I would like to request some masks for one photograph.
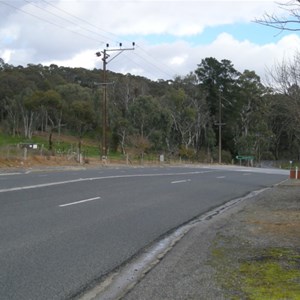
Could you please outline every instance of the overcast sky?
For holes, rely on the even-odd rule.
[[[101,58],[95,56],[95,52],[103,50],[109,43],[109,49],[119,48],[119,42],[125,48],[131,48],[133,41],[136,45],[134,51],[125,51],[108,63],[107,68],[113,71],[144,76],[153,79],[172,79],[176,75],[184,76],[196,70],[198,64],[206,57],[214,57],[219,60],[226,59],[230,60],[238,71],[242,72],[246,69],[253,70],[263,78],[267,70],[276,63],[293,56],[300,47],[300,38],[297,33],[281,32],[252,22],[266,13],[284,13],[274,1],[266,0],[239,1],[169,0],[60,0],[0,0],[0,56],[6,63],[25,66],[29,63],[48,65],[52,63],[62,66],[92,68],[102,68]],[[110,52],[111,58],[118,52]]]

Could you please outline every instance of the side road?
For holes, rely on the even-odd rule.
[[[281,184],[241,203],[229,210],[209,220],[200,223],[181,239],[175,247],[130,291],[121,299],[126,300],[141,300],[212,299],[300,299],[300,180],[289,180]]]

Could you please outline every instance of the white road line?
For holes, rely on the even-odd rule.
[[[171,184],[184,183],[189,182],[192,180],[190,179],[186,179],[186,180],[172,181]]]
[[[243,176],[249,176],[253,174],[248,173],[244,173]]]
[[[68,206],[75,205],[83,203],[92,201],[97,200],[102,198],[100,197],[93,197],[95,198],[91,198],[87,199],[74,202],[65,204],[59,205],[59,207],[64,207]]]
[[[62,181],[56,182],[46,183],[34,185],[17,187],[0,189],[0,193],[8,192],[25,190],[30,189],[40,188],[52,186],[61,185],[80,182],[89,181],[99,180],[110,179],[131,178],[144,177],[151,177],[170,176],[174,176],[193,175],[209,173],[213,172],[215,171],[195,171],[193,172],[171,173],[159,173],[155,174],[155,173],[144,174],[122,175],[105,176],[101,177],[82,178],[71,180]]]
[[[11,176],[15,175],[19,175],[23,174],[19,172],[16,172],[12,173],[0,173],[0,176]]]
[[[217,176],[219,177],[215,177],[218,179],[223,179],[227,176]]]

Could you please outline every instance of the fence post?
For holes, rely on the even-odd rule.
[[[27,160],[27,147],[24,147],[24,160]]]

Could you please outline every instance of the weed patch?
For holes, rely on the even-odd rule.
[[[212,251],[212,258],[211,263],[216,270],[216,278],[218,282],[223,288],[229,299],[270,300],[289,299],[300,300],[300,252],[294,249],[280,248],[269,248],[261,250],[249,247],[240,247],[237,253],[235,248],[229,249],[230,241],[223,241],[223,246],[214,244]]]

